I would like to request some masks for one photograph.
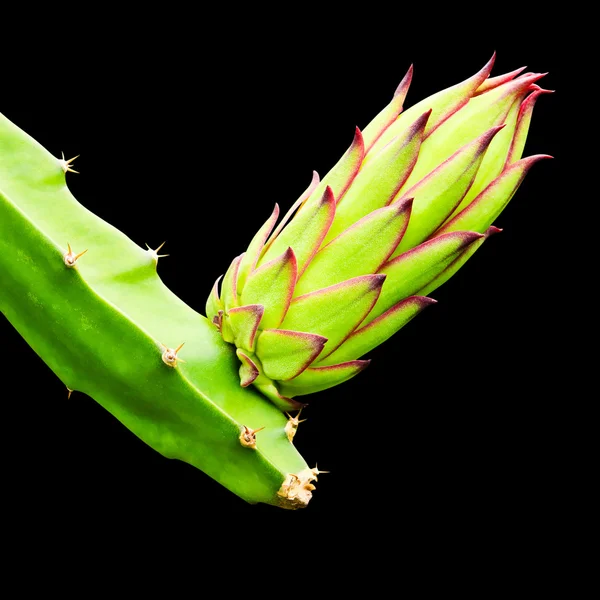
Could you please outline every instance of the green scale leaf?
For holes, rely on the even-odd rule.
[[[356,375],[366,368],[370,362],[369,360],[358,360],[330,366],[313,367],[308,368],[295,378],[279,385],[281,393],[291,397],[309,394],[324,390],[340,384],[348,380]]]
[[[336,204],[332,189],[328,186],[319,201],[311,206],[306,205],[300,209],[294,218],[272,243],[259,261],[259,266],[274,258],[291,247],[296,258],[298,276],[300,276],[321,245],[334,218]]]
[[[386,263],[378,272],[387,274],[387,278],[375,307],[364,321],[366,325],[401,300],[416,293],[436,277],[458,257],[470,244],[484,236],[470,231],[460,231],[454,233],[436,237],[397,257]]]
[[[361,166],[365,154],[363,138],[360,130],[356,127],[354,138],[352,144],[334,167],[329,172],[317,187],[303,209],[311,207],[312,203],[322,196],[328,186],[330,187],[338,204],[352,183]]]
[[[259,334],[256,349],[256,353],[262,364],[262,370],[267,377],[273,380],[287,380],[297,376],[312,363],[321,352],[328,339],[322,336],[310,333],[276,329],[266,329]]]
[[[459,254],[457,258],[453,261],[438,275],[434,278],[423,288],[416,292],[420,295],[428,295],[450,279],[471,257],[491,235],[501,232],[502,230],[492,226],[484,234],[481,238],[477,239],[473,242],[463,251]]]
[[[248,354],[239,348],[235,351],[241,363],[239,370],[240,382],[240,387],[247,387],[255,381],[259,375],[259,370],[256,364]]]
[[[221,287],[221,301],[227,312],[227,310],[238,305],[237,278],[239,266],[244,254],[238,256],[233,260],[224,277]]]
[[[414,198],[412,208],[410,221],[406,232],[392,257],[397,256],[423,242],[445,221],[468,191],[474,180],[487,150],[495,135],[503,126],[491,129],[478,138],[463,147],[426,177],[409,189],[404,192],[398,201],[402,201],[409,197]]]
[[[328,341],[321,356],[334,351],[343,341],[363,320],[372,308],[378,297],[385,279],[385,275],[368,275],[351,279],[327,288],[295,298],[291,304],[285,319],[281,326],[284,329],[300,331],[306,331],[326,337]]]
[[[334,221],[325,239],[326,244],[349,228],[363,217],[376,210],[389,204],[408,177],[416,162],[423,137],[423,131],[430,112],[425,112],[405,134],[395,139],[367,166],[362,167],[346,194],[337,207]]]
[[[327,287],[358,276],[376,273],[380,266],[386,261],[396,248],[408,224],[412,203],[410,199],[405,202],[382,208],[369,214],[332,241],[317,253],[296,286],[295,297]]]
[[[236,346],[247,350],[253,353],[256,334],[264,312],[264,306],[259,304],[251,304],[233,308],[228,311],[226,318],[233,335]]]
[[[274,209],[269,219],[263,225],[255,235],[241,261],[238,271],[237,283],[238,289],[243,290],[246,279],[251,271],[255,269],[260,255],[265,243],[274,227],[279,215],[279,207],[276,203]]]
[[[363,356],[384,342],[403,327],[426,307],[436,303],[434,299],[421,296],[412,296],[400,302],[372,321],[351,334],[338,349],[323,359],[318,361],[315,366],[332,365],[355,360]]]
[[[261,304],[264,308],[264,313],[261,324],[261,328],[265,329],[278,327],[283,320],[292,298],[297,277],[297,264],[294,252],[291,248],[287,248],[283,254],[264,264],[249,275],[241,295],[241,305],[248,305]]]
[[[492,223],[505,208],[517,190],[530,168],[540,160],[553,157],[546,155],[535,155],[520,160],[506,169],[464,209],[444,225],[435,235],[442,234],[454,231],[467,229],[484,233]]]
[[[371,121],[363,131],[364,146],[367,153],[373,145],[390,125],[397,119],[398,115],[402,112],[405,99],[412,80],[413,72],[413,65],[411,65],[406,74],[398,86],[394,94],[392,101]]]

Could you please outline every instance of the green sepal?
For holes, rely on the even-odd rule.
[[[314,202],[318,201],[325,191],[328,185],[331,188],[337,204],[338,204],[352,183],[361,166],[365,154],[363,138],[361,131],[356,127],[355,133],[352,143],[345,153],[319,184],[303,208],[310,208]]]
[[[553,157],[546,155],[535,155],[523,159],[513,164],[506,169],[464,209],[450,220],[438,231],[435,235],[461,230],[477,231],[481,233],[485,232],[492,223],[506,207],[520,185],[528,171],[533,165],[540,160]]]
[[[255,381],[259,375],[259,370],[256,364],[248,354],[239,348],[235,351],[241,363],[239,370],[240,384],[241,387],[247,387]]]
[[[329,339],[320,357],[334,351],[343,341],[364,319],[374,305],[378,297],[385,279],[385,275],[368,275],[351,279],[327,288],[316,291],[296,298],[291,303],[286,317],[281,326],[285,330],[308,331]]]
[[[223,279],[221,286],[221,301],[226,311],[238,305],[237,278],[239,266],[244,254],[241,254],[234,259],[230,265]]]
[[[452,214],[457,214],[465,207],[492,181],[501,173],[505,165],[515,132],[517,124],[517,119],[521,102],[518,98],[513,104],[508,113],[504,122],[504,126],[495,137],[484,156],[472,186],[461,201],[455,208]]]
[[[262,250],[259,260],[263,257],[288,222],[300,209],[312,195],[314,191],[319,184],[320,180],[319,174],[315,171],[313,171],[311,182],[305,191],[297,199],[280,222],[275,230],[271,235]]]
[[[242,348],[250,352],[254,352],[256,334],[264,312],[264,306],[260,304],[251,304],[233,308],[228,311],[228,322],[233,334],[234,342],[238,348]]]
[[[309,394],[324,390],[340,384],[352,378],[366,368],[371,360],[356,360],[345,363],[328,366],[314,367],[308,368],[301,374],[297,377],[289,381],[280,384],[281,393],[291,397]]]
[[[370,314],[365,320],[364,325],[372,321],[404,298],[414,295],[436,277],[458,257],[460,253],[483,235],[470,231],[461,231],[436,237],[397,257],[386,263],[378,272],[388,275],[378,300]]]
[[[402,113],[396,120],[381,136],[367,154],[365,162],[369,162],[373,157],[395,137],[407,129],[412,120],[425,111],[431,109],[432,111],[425,130],[425,137],[429,136],[438,127],[451,116],[465,105],[489,75],[495,60],[495,52],[492,57],[480,71],[466,80],[456,85],[436,93],[414,105]]]
[[[217,279],[214,284],[206,303],[206,317],[211,321],[217,316],[220,310],[224,310],[224,307],[219,297],[218,286],[219,282],[223,276],[221,274]]]
[[[363,356],[384,342],[403,327],[426,307],[436,303],[434,299],[421,296],[412,296],[403,300],[369,323],[352,333],[337,350],[322,360],[317,361],[316,366],[322,366],[355,360]]]
[[[327,339],[322,336],[310,333],[301,332],[278,329],[266,329],[259,333],[256,345],[256,353],[262,365],[262,371],[268,379],[283,381],[295,377],[308,367],[322,351]]]
[[[538,88],[524,100],[520,106],[516,129],[508,155],[505,166],[508,166],[519,160],[522,156],[524,149],[535,104],[540,95],[548,93],[553,93],[553,91]]]
[[[298,278],[300,277],[306,267],[320,247],[334,219],[336,207],[335,199],[331,188],[327,187],[319,201],[309,207],[308,203],[300,209],[294,218],[273,242],[259,261],[260,266],[279,255],[291,247],[296,258]]]
[[[417,160],[423,136],[423,131],[430,112],[426,112],[418,118],[408,130],[394,140],[374,159],[368,164],[363,166],[355,178],[350,188],[337,207],[334,221],[325,239],[325,244],[332,240],[368,214],[389,204],[406,181]]]
[[[401,192],[402,196],[399,201],[409,197],[414,198],[410,220],[407,230],[392,257],[397,256],[426,240],[452,213],[469,189],[475,179],[482,161],[490,144],[502,126],[491,129],[462,148],[423,179],[411,188]]]
[[[261,328],[266,329],[278,327],[284,319],[293,295],[297,277],[297,264],[294,252],[291,248],[287,248],[281,255],[262,265],[257,269],[251,272],[241,293],[241,305],[247,305],[260,304],[264,306],[264,314],[262,318]]]
[[[383,133],[397,118],[403,109],[403,104],[412,80],[413,72],[413,65],[410,65],[409,69],[397,88],[391,101],[367,126],[363,131],[364,145],[366,153]]]
[[[451,263],[436,277],[417,293],[420,295],[428,295],[449,280],[471,257],[480,247],[487,238],[494,234],[502,231],[501,229],[492,226],[485,232],[484,236],[476,240],[472,243]]]
[[[412,198],[403,202],[379,209],[364,217],[320,250],[297,283],[295,293],[295,297],[363,275],[376,273],[379,268],[391,255],[400,241],[409,222]]]
[[[254,270],[264,246],[269,236],[275,225],[279,215],[279,207],[276,203],[274,209],[269,218],[254,236],[240,263],[238,271],[237,284],[239,290],[243,289],[247,278],[250,272]]]

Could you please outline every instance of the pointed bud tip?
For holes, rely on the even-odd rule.
[[[394,98],[400,95],[405,96],[412,81],[413,73],[414,69],[413,68],[413,64],[411,64],[408,69],[407,72],[397,87],[394,93]]]
[[[376,274],[372,276],[370,290],[371,288],[371,291],[381,288],[387,276],[386,274]]]
[[[426,111],[420,116],[416,119],[411,128],[411,136],[414,135],[423,134],[429,118],[431,114],[433,109],[431,108]]]
[[[465,245],[469,245],[476,241],[486,237],[485,234],[480,233],[475,231],[464,231],[460,232],[455,233],[461,233],[465,243]]]
[[[331,187],[331,186],[328,185],[325,190],[321,199],[321,203],[324,204],[328,204],[332,203],[335,204],[335,198],[334,193]]]
[[[411,212],[414,200],[414,197],[410,197],[399,200],[392,205],[397,206],[397,214],[399,215],[405,212]]]
[[[479,72],[475,76],[482,74],[485,76],[484,79],[488,77],[494,65],[496,58],[496,52],[494,49],[492,56]]]
[[[540,86],[534,83],[535,84],[531,84],[530,89],[534,91],[534,92],[543,93],[555,93],[556,90],[550,90],[543,88]]]
[[[361,155],[362,153],[364,158],[364,141],[363,137],[362,132],[358,126],[355,126],[355,131],[353,140],[351,146],[351,148],[357,147],[357,145],[360,149]]]
[[[491,128],[487,131],[479,138],[479,142],[480,146],[479,151],[482,152],[486,150],[496,134],[506,126],[506,123],[502,123],[501,125],[495,126]]]
[[[531,161],[530,162],[532,165],[541,160],[548,159],[553,159],[555,158],[551,155],[545,154],[537,154],[539,155],[534,155],[527,157],[521,160]]]
[[[490,226],[486,231],[484,235],[487,238],[495,234],[500,233],[504,230],[502,229],[494,226]]]
[[[407,298],[404,302],[412,301],[416,302],[421,310],[423,310],[428,307],[438,303],[438,301],[430,297],[426,296],[420,296],[418,295]]]

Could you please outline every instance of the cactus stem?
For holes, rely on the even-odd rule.
[[[243,426],[243,429],[239,437],[240,442],[242,446],[253,449],[256,449],[256,433],[264,429],[264,426],[254,430],[251,429],[246,426]]]
[[[186,342],[183,342],[175,349],[170,348],[165,345],[161,343],[161,346],[164,350],[162,354],[162,361],[170,367],[176,367],[177,362],[187,362],[176,355]]]
[[[159,255],[158,253],[162,247],[166,244],[166,240],[157,248],[153,250],[147,243],[145,244],[148,249],[148,252],[157,264],[158,263],[158,259],[162,257],[167,257],[170,255],[168,254],[161,254]]]
[[[65,160],[63,151],[62,153],[61,151],[62,158],[59,162],[60,165],[64,173],[70,172],[79,174],[79,171],[72,169],[71,164],[74,160],[78,158],[80,155],[78,155],[70,159],[66,160]]]
[[[69,268],[73,268],[77,260],[84,254],[88,251],[87,249],[83,251],[76,255],[73,252],[71,248],[69,243],[67,244],[68,252],[64,254],[63,258],[65,265]]]
[[[288,413],[286,413],[289,419],[285,426],[284,430],[291,443],[297,431],[298,425],[308,419],[304,419],[300,420],[299,418],[302,411],[302,407],[294,418]]]

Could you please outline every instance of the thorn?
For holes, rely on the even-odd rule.
[[[315,480],[317,480],[318,475],[325,473],[330,473],[330,471],[323,471],[318,469],[317,464],[314,465],[316,466],[312,469],[311,470],[315,477]]]
[[[75,255],[72,250],[69,243],[67,242],[68,252],[63,255],[63,259],[66,266],[70,268],[74,267],[77,260],[89,250],[87,249]]]
[[[256,448],[256,433],[265,429],[265,426],[253,430],[244,425],[241,433],[239,437],[240,442],[242,446],[254,449]]]
[[[297,430],[299,424],[306,421],[307,419],[300,420],[299,418],[303,408],[300,409],[295,417],[292,417],[289,413],[285,412],[289,419],[284,429],[289,441],[292,442]]]
[[[158,253],[161,248],[166,244],[165,240],[159,247],[154,250],[150,248],[150,247],[147,243],[145,244],[148,249],[148,252],[153,259],[158,263],[158,259],[162,257],[167,257],[171,255],[167,254],[163,254],[159,255]]]
[[[67,385],[66,388],[68,392],[68,396],[67,399],[70,399],[71,395],[73,391],[74,390],[70,389]]]
[[[59,162],[64,173],[70,172],[79,174],[79,171],[77,171],[71,168],[71,163],[81,155],[78,155],[70,159],[66,160],[65,159],[64,154],[65,153],[61,152],[62,159]]]
[[[305,419],[299,420],[300,415],[304,407],[300,408],[296,416],[292,417],[289,413],[286,412],[286,414],[289,418],[296,426],[300,423],[304,422],[308,419]]]
[[[164,363],[171,367],[175,368],[178,362],[186,363],[186,361],[178,357],[177,354],[182,347],[186,343],[184,342],[175,349],[170,348],[165,345],[161,343],[160,345],[164,350],[161,357]]]

